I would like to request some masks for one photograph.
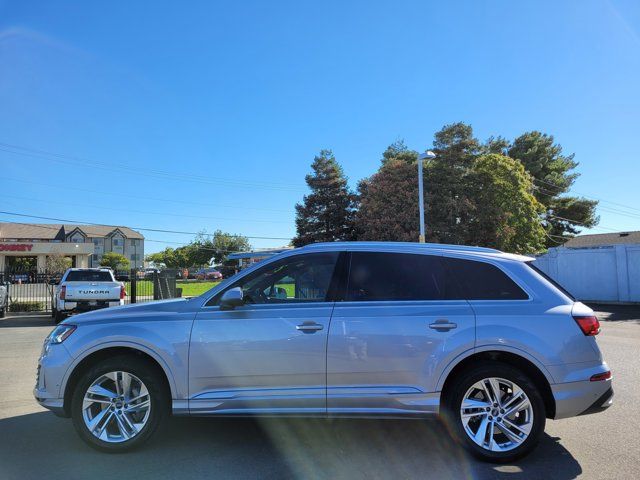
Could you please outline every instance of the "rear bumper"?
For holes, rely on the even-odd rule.
[[[612,383],[610,379],[605,381],[583,381],[566,383],[551,385],[552,392],[555,400],[556,410],[555,419],[559,419],[566,418],[603,411],[612,405],[613,393]]]
[[[94,305],[89,304],[89,302],[76,302],[68,301],[62,302],[57,310],[67,313],[79,313],[91,311],[112,307],[119,306],[124,304],[124,300],[109,300],[105,301],[99,301]]]
[[[605,393],[588,408],[579,415],[586,415],[600,412],[605,410],[611,406],[613,402],[613,398],[614,394],[612,386]]]

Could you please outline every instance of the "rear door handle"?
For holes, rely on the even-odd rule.
[[[313,322],[304,322],[301,324],[296,326],[296,329],[303,332],[304,333],[313,333],[320,330],[324,329],[323,325]]]
[[[442,319],[428,325],[430,326],[428,327],[437,331],[446,331],[457,328],[457,324],[449,321],[445,319]]]

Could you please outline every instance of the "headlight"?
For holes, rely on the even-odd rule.
[[[78,328],[74,325],[59,325],[53,330],[47,338],[47,343],[52,344],[60,344],[65,340]]]

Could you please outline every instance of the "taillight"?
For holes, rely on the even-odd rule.
[[[60,294],[60,298],[61,300],[65,300],[66,296],[66,286],[62,286],[61,289]]]
[[[602,381],[611,379],[612,375],[610,370],[606,372],[593,375],[590,377],[590,381]]]
[[[121,287],[120,294],[120,298],[121,300],[125,298],[126,294],[125,286],[123,284]]]
[[[593,316],[575,316],[573,317],[585,336],[592,336],[597,335],[600,331],[600,325],[597,317],[592,315]]]

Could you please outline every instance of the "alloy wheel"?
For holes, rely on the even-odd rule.
[[[82,415],[85,426],[94,436],[103,441],[111,443],[121,443],[129,440],[137,435],[148,422],[151,409],[151,399],[148,389],[138,377],[127,372],[119,371],[114,371],[102,375],[94,381],[85,393],[82,406]]]
[[[522,388],[513,382],[502,378],[491,377],[483,379],[475,383],[468,389],[463,398],[460,410],[460,419],[466,433],[473,442],[484,449],[494,452],[503,452],[515,449],[524,443],[531,433],[534,419],[533,408],[530,400]]]

